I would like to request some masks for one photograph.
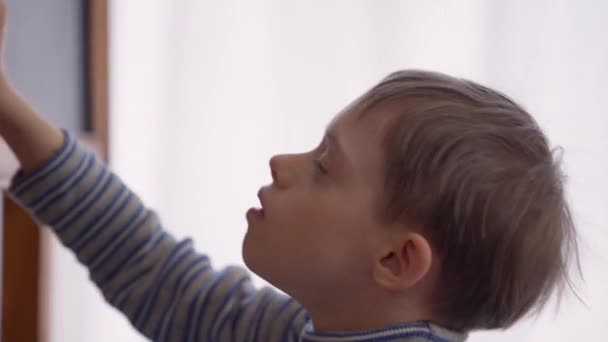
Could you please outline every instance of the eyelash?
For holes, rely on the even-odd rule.
[[[323,174],[328,174],[328,170],[327,169],[322,163],[319,159],[314,159],[313,162],[318,170]]]

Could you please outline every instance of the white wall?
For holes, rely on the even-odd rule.
[[[604,20],[608,3],[601,1],[512,1],[508,2],[464,1],[265,1],[185,1],[112,1],[111,106],[111,152],[113,168],[160,214],[167,227],[179,237],[192,236],[198,248],[211,254],[217,266],[241,262],[240,245],[245,228],[244,211],[255,202],[256,188],[269,181],[267,161],[273,153],[310,148],[320,137],[326,123],[339,109],[390,71],[402,68],[429,68],[466,77],[497,87],[524,103],[542,124],[551,140],[565,147],[565,166],[570,176],[569,191],[581,234],[585,282],[579,289],[588,307],[568,298],[559,314],[545,313],[535,321],[524,322],[506,332],[475,333],[471,341],[567,341],[598,338],[608,318],[607,274],[603,269],[608,263],[607,203],[608,143],[604,136],[608,123],[602,101],[608,76],[608,25]],[[77,341],[138,340],[124,319],[106,306],[86,279],[86,273],[56,247],[53,257],[57,257],[53,297],[54,320],[52,341]],[[68,321],[77,321],[80,325],[68,327]]]

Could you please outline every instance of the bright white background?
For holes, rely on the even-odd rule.
[[[346,104],[392,70],[407,68],[427,68],[470,78],[497,88],[515,97],[533,113],[552,141],[565,149],[564,164],[569,177],[568,189],[581,236],[582,263],[585,279],[579,290],[588,307],[570,298],[565,301],[559,314],[548,311],[535,321],[524,322],[507,331],[473,334],[471,341],[563,341],[603,339],[608,321],[608,230],[608,200],[608,122],[605,103],[608,75],[608,1],[564,1],[397,1],[350,0],[338,1],[231,0],[215,1],[186,0],[133,0],[111,2],[111,165],[148,204],[159,212],[167,228],[179,237],[193,236],[199,249],[210,253],[217,266],[241,262],[240,245],[245,229],[244,210],[257,203],[255,196],[258,187],[270,179],[266,160],[274,153],[307,149],[317,143],[328,120]],[[108,307],[88,280],[86,271],[54,241],[51,246],[50,270],[51,278],[49,341],[137,341],[142,340],[119,313]]]

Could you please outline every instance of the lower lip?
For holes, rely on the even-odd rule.
[[[263,219],[264,217],[264,213],[263,209],[257,208],[250,208],[247,212],[246,217],[248,221],[258,221]]]

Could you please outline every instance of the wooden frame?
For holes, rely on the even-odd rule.
[[[46,341],[48,306],[47,290],[48,286],[45,277],[44,251],[48,241],[28,214],[3,193],[0,196],[4,196],[2,217],[3,221],[0,225],[4,234],[2,251],[4,252],[2,298],[2,341],[19,341],[23,342]],[[91,131],[80,135],[82,140],[100,155],[106,161],[108,156],[108,0],[88,0],[86,7],[87,12],[86,55],[88,67],[87,78],[89,112],[91,116]],[[17,163],[5,144],[0,140],[0,189],[6,188],[11,176],[17,168]]]
[[[109,104],[108,97],[108,79],[109,75],[108,58],[108,4],[107,0],[89,0],[89,18],[88,22],[89,32],[89,41],[88,52],[89,68],[90,110],[92,117],[92,129],[96,149],[100,155],[105,161],[109,160],[109,155],[108,142],[109,138],[108,125],[108,108]]]
[[[25,211],[12,201],[5,197],[4,204],[4,228],[3,247],[4,257],[3,272],[2,341],[38,341],[38,332],[39,316],[38,303],[39,271],[39,258],[40,234],[37,226]]]

